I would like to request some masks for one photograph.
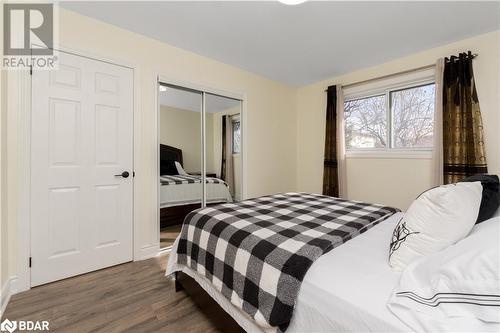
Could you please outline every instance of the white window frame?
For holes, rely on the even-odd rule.
[[[382,148],[366,148],[346,149],[346,156],[350,158],[381,158],[404,159],[408,158],[413,159],[431,159],[433,147],[417,148],[392,148],[392,134],[393,118],[391,117],[390,102],[391,92],[435,83],[435,67],[427,69],[374,81],[367,83],[344,88],[344,102],[360,99],[384,95],[386,100],[387,138],[388,147]]]

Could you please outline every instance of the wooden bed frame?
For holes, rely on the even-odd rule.
[[[182,150],[168,145],[160,144],[160,169],[161,171],[162,162],[178,161],[182,166],[183,164],[183,159]]]
[[[161,208],[160,211],[160,228],[163,228],[176,225],[182,224],[184,220],[188,213],[192,211],[201,207],[201,203],[196,203],[198,204],[193,204],[176,206]]]
[[[207,317],[221,332],[228,333],[246,333],[229,314],[223,310],[217,302],[192,278],[183,272],[175,272],[175,288],[176,292],[184,291],[188,294]]]

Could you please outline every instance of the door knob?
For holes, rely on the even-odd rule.
[[[119,177],[128,178],[130,174],[129,173],[128,171],[124,171],[120,174],[115,175],[115,177]]]

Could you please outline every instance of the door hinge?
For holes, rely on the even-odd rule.
[[[31,269],[32,265],[32,257],[29,257],[29,266]]]
[[[33,75],[33,67],[34,66],[30,65],[30,75]]]
[[[135,177],[135,171],[132,172],[132,177]]]

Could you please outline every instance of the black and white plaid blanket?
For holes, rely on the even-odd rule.
[[[192,212],[186,217],[179,240],[176,260],[177,264],[186,266],[208,279],[233,305],[247,313],[266,331],[278,330],[284,332],[289,325],[300,286],[305,274],[314,261],[322,255],[365,231],[398,211],[394,208],[305,193],[288,193],[257,198],[237,203],[231,203],[208,207]]]
[[[185,175],[164,175],[160,177],[160,181],[161,185],[173,185],[188,184],[201,183],[201,176]],[[220,179],[210,177],[206,177],[206,184],[223,184],[227,187],[227,183]]]

